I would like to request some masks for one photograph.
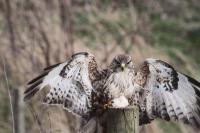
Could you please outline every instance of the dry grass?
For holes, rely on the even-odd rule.
[[[155,47],[151,37],[155,33],[152,31],[151,12],[140,12],[140,8],[134,5],[143,5],[145,9],[154,8],[152,12],[164,12],[162,4],[151,0],[145,3],[144,0],[130,4],[135,1],[128,0],[127,2],[120,3],[120,1],[111,1],[107,4],[99,0],[86,2],[77,0],[73,1],[63,0],[56,1],[14,0],[10,1],[10,9],[6,8],[6,2],[0,2],[1,11],[0,14],[0,56],[4,58],[4,63],[0,65],[0,78],[2,82],[1,88],[6,88],[6,91],[1,89],[0,101],[9,100],[9,111],[13,111],[12,106],[12,96],[9,89],[16,88],[25,88],[28,81],[39,73],[46,65],[57,63],[61,61],[65,61],[73,52],[86,51],[93,53],[96,57],[98,64],[102,68],[109,64],[111,60],[116,54],[127,53],[131,55],[136,65],[139,64],[149,57],[155,57],[167,61],[182,71],[185,71],[200,79],[199,74],[198,66],[193,60],[180,50],[175,49],[171,50],[176,54],[176,59],[171,57],[165,50],[160,47]],[[69,113],[64,112],[60,106],[44,108],[41,102],[40,96],[37,96],[30,102],[31,106],[26,106],[25,119],[26,129],[26,133],[44,132],[49,133],[76,132],[80,126],[80,118],[73,116]],[[3,117],[5,112],[5,118],[0,120],[0,131],[9,132],[14,123],[13,118],[13,112],[6,114],[7,110],[6,105],[4,107],[4,102],[0,102],[0,116]],[[144,127],[149,131],[161,133],[165,131],[159,126],[160,121]],[[14,34],[11,34],[9,29],[12,29]],[[181,126],[181,130],[183,133],[185,129]],[[179,60],[185,65],[178,63]]]
[[[15,126],[14,127],[15,123],[14,119],[13,106],[12,102],[13,100],[11,95],[11,91],[10,90],[8,78],[6,70],[6,66],[5,62],[3,58],[1,58],[1,59],[3,63],[3,68],[5,79],[7,91],[9,99],[10,108],[11,116],[12,123],[13,133],[16,133]]]

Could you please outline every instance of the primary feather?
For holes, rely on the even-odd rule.
[[[102,131],[101,125],[99,119],[106,110],[108,108],[126,108],[134,105],[139,107],[140,112],[139,121],[140,125],[146,124],[157,118],[160,118],[168,121],[170,120],[179,121],[199,127],[200,123],[200,83],[194,79],[188,76],[178,72],[170,65],[164,61],[148,58],[140,67],[139,69],[135,74],[134,65],[130,56],[126,55],[120,55],[116,56],[108,67],[100,72],[98,69],[94,56],[85,52],[73,54],[71,59],[65,62],[56,64],[45,68],[43,73],[32,80],[28,83],[29,87],[24,92],[25,95],[24,100],[28,100],[34,96],[39,91],[48,86],[50,89],[44,99],[44,103],[52,105],[55,104],[61,104],[66,110],[89,120],[82,132],[87,132]]]
[[[88,116],[91,108],[91,93],[93,89],[91,82],[92,82],[89,75],[89,64],[91,60],[92,62],[93,56],[85,53],[79,53],[74,55],[73,55],[71,59],[70,60],[63,63],[60,63],[44,69],[44,73],[29,82],[30,86],[24,91],[25,95],[24,100],[28,100],[29,99],[38,91],[42,89],[47,86],[49,86],[50,90],[49,92],[44,99],[44,103],[51,104],[62,104],[64,108],[68,110],[69,111],[84,117]]]
[[[144,111],[142,116],[148,117],[149,120],[145,120],[148,118],[140,117],[140,124],[144,124],[149,122],[158,117],[167,120],[183,121],[185,123],[193,125],[197,127],[200,125],[199,109],[199,105],[198,101],[200,92],[191,84],[194,84],[199,87],[199,82],[195,80],[176,71],[172,66],[167,63],[160,60],[154,59],[147,59],[139,71],[137,72],[135,82],[141,86],[146,91],[148,91],[148,94],[144,96],[146,106],[146,110]],[[148,69],[148,71],[144,71],[143,68]],[[145,80],[142,83],[141,80]]]

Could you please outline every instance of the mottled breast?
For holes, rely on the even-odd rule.
[[[108,78],[106,82],[104,87],[105,89],[105,93],[107,93],[110,98],[116,98],[123,95],[123,96],[130,97],[131,97],[134,91],[133,82],[133,77],[134,77],[133,73],[132,73],[128,71],[121,71],[123,72],[112,73]]]

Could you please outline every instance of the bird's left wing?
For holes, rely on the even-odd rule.
[[[149,122],[157,117],[167,120],[183,121],[184,122],[192,125],[199,126],[200,124],[200,93],[199,89],[200,87],[200,83],[192,78],[176,71],[172,66],[165,62],[160,60],[150,58],[146,60],[140,68],[136,75],[135,82],[137,84],[141,87],[147,92],[143,97],[144,101],[143,102],[145,106],[141,114],[140,119],[140,124],[150,123]]]
[[[50,90],[49,92],[44,99],[44,103],[51,104],[59,104],[63,105],[64,108],[73,113],[77,114],[81,116],[87,116],[90,111],[91,101],[91,93],[93,89],[91,82],[94,75],[94,70],[96,73],[96,66],[97,68],[96,62],[93,55],[90,54],[85,52],[81,52],[83,53],[79,53],[72,55],[71,59],[63,63],[61,63],[45,68],[43,74],[40,75],[34,79],[29,82],[29,87],[25,90],[24,94],[25,94],[24,100],[28,100],[29,99],[36,93],[40,90],[42,90],[45,86],[49,86]]]

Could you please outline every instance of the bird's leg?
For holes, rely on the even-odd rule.
[[[149,93],[149,91],[147,90],[143,90],[141,94],[139,96],[139,105],[142,112],[146,112],[146,104],[147,100],[146,102],[146,97]]]
[[[147,111],[146,110],[145,102],[143,101],[140,106],[141,111],[143,112]]]
[[[146,102],[143,96],[144,95],[141,95],[139,91],[135,91],[134,95],[129,99],[130,106],[129,107],[129,108],[138,107],[140,108],[142,112],[145,112],[146,110]]]
[[[135,106],[139,106],[139,92],[135,92],[134,100],[134,104]]]
[[[109,108],[113,107],[112,106],[112,99],[109,99],[105,105],[104,103],[104,109]]]
[[[128,108],[140,107],[139,106],[139,100],[140,96],[138,91],[135,91],[134,95],[127,100],[129,100],[129,104],[130,104]]]

